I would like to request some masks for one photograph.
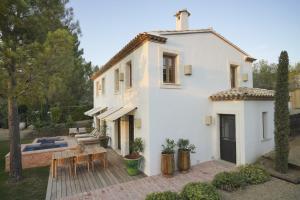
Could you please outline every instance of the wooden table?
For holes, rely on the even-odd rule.
[[[104,154],[104,167],[108,166],[107,165],[107,151],[105,148],[101,147],[86,147],[86,148],[83,152],[79,152],[74,150],[67,150],[60,152],[54,152],[52,156],[51,169],[52,173],[52,177],[57,177],[57,166],[59,161],[63,161],[66,162],[66,161],[72,166],[69,166],[71,169],[70,173],[73,174],[74,158],[79,155],[89,155],[90,159],[93,154],[97,154],[102,153]]]

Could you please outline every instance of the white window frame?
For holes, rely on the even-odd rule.
[[[114,91],[115,93],[119,93],[120,89],[120,68],[118,68],[114,70]]]
[[[125,88],[127,89],[131,89],[133,86],[133,64],[132,60],[128,60],[125,64]],[[129,62],[130,64],[131,71],[130,69],[131,73],[129,73],[129,72]],[[131,81],[131,85],[130,83]]]
[[[102,95],[104,95],[106,91],[105,92],[106,88],[106,79],[107,78],[103,77],[101,79],[101,88],[100,86]]]
[[[269,129],[268,124],[268,112],[265,111],[261,113],[261,119],[262,127],[261,131],[262,129],[262,135],[261,133],[262,139],[262,140],[266,140],[270,139],[268,137],[268,127]]]

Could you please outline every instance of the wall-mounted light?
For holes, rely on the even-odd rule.
[[[205,116],[205,120],[203,121],[205,121],[205,125],[209,126],[210,125],[212,124],[212,116]]]
[[[246,73],[242,74],[242,80],[243,82],[247,82],[248,80],[248,75],[249,74]]]
[[[141,128],[141,120],[142,119],[138,118],[134,120],[136,121],[134,123],[136,128]]]
[[[124,73],[120,73],[119,76],[119,81],[124,81]]]
[[[192,75],[192,65],[185,65],[184,68],[184,75]]]

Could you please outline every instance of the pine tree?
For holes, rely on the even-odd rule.
[[[279,58],[279,62],[277,72],[277,77],[275,95],[275,114],[274,118],[275,122],[275,169],[282,173],[286,173],[288,169],[288,160],[289,148],[288,144],[289,128],[289,116],[288,103],[289,99],[288,80],[288,72],[289,60],[287,51],[282,51]]]

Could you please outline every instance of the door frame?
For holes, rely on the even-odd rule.
[[[238,164],[238,147],[237,138],[238,140],[237,133],[237,116],[236,114],[222,113],[223,114],[218,114],[218,122],[219,120],[218,126],[219,132],[218,136],[219,146],[219,159],[222,160],[236,164]],[[221,143],[222,127],[222,116],[234,116],[234,129],[235,145],[235,161],[231,161],[222,159],[222,152]]]
[[[128,144],[129,151],[127,152],[131,153],[131,149],[130,147],[132,143],[133,143],[135,138],[134,129],[134,115],[128,115],[128,138],[129,146]]]

